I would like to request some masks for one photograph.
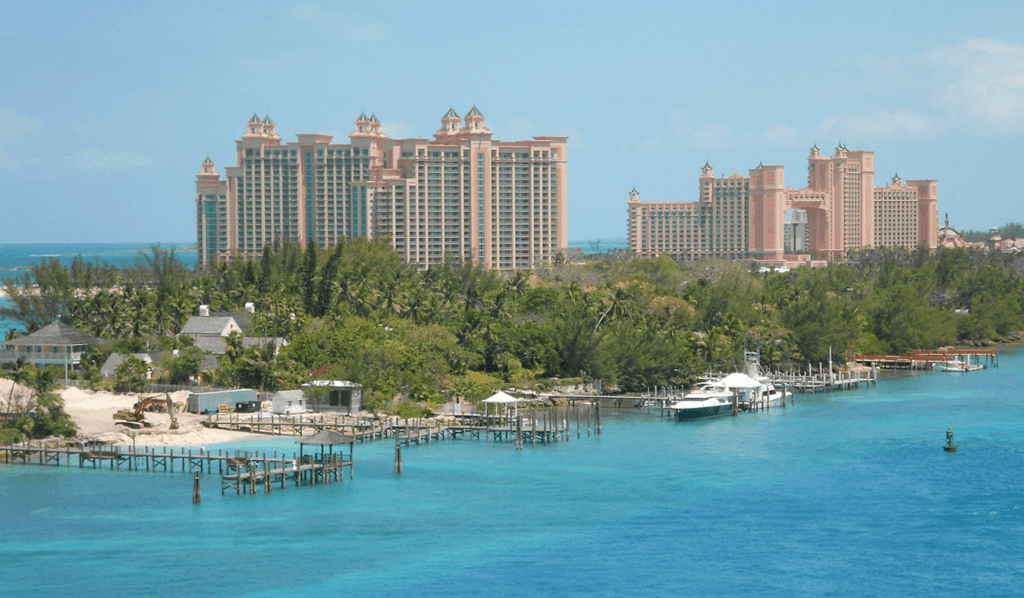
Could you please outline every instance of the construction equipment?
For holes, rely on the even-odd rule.
[[[176,407],[168,393],[163,400],[158,396],[142,398],[135,404],[133,410],[125,409],[119,410],[113,414],[113,419],[121,421],[114,422],[134,429],[142,427],[152,427],[151,423],[145,421],[145,411],[166,411],[170,419],[170,430],[177,430],[179,426],[174,414]]]

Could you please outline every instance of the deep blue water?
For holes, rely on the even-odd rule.
[[[1020,596],[1024,584],[1024,352],[1003,353],[1000,367],[966,374],[891,375],[875,389],[799,396],[795,407],[683,425],[628,409],[607,414],[603,435],[516,452],[512,445],[460,440],[404,449],[405,474],[393,474],[393,447],[386,442],[356,446],[355,481],[255,495],[221,497],[216,476],[203,478],[203,504],[190,504],[191,480],[187,476],[0,465],[0,579],[10,594],[98,596],[482,596]],[[230,446],[243,449],[295,451],[293,439]],[[947,426],[954,428],[961,452],[948,455],[941,450]]]

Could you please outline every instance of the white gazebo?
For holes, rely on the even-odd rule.
[[[485,415],[487,415],[487,409],[490,404],[505,404],[507,413],[507,408],[510,404],[515,406],[515,416],[518,416],[518,404],[525,401],[524,399],[520,399],[507,394],[507,393],[500,391],[483,401],[485,405]]]

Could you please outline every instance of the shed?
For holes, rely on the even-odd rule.
[[[272,413],[287,415],[305,413],[307,410],[307,399],[302,390],[285,390],[276,392],[271,398],[272,406]]]
[[[335,411],[353,413],[361,410],[361,385],[350,381],[326,380],[315,380],[310,383],[302,385],[303,389],[327,389],[316,401],[310,400],[310,406],[319,411]],[[313,390],[309,395],[321,394],[320,390]]]
[[[227,405],[235,408],[240,403],[257,401],[257,394],[255,390],[249,389],[232,389],[226,390],[203,392],[194,392],[189,395],[187,410],[191,413],[199,414],[212,413],[216,412],[219,405]]]

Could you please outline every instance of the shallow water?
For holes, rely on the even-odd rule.
[[[92,596],[272,596],[361,595],[646,596],[769,596],[1020,595],[1024,574],[1024,492],[1024,353],[1003,353],[1000,367],[966,374],[928,373],[892,376],[873,389],[797,397],[796,407],[692,423],[677,423],[628,409],[606,414],[604,433],[535,449],[461,439],[403,449],[404,475],[393,474],[393,446],[385,442],[355,446],[355,479],[338,484],[275,491],[270,495],[221,497],[216,476],[203,477],[203,504],[192,506],[189,476],[0,465],[0,580],[9,593]],[[234,449],[295,451],[293,439],[230,446]],[[941,451],[946,427],[955,428],[959,454]]]

